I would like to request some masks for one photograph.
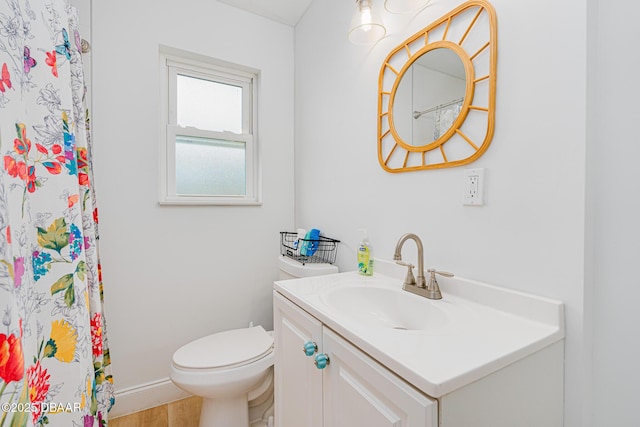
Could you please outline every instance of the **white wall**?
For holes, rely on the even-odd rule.
[[[175,391],[167,381],[171,356],[177,348],[195,338],[226,329],[248,326],[249,320],[272,329],[271,285],[276,276],[279,232],[293,227],[293,28],[244,12],[212,0],[140,1],[93,1],[93,119],[96,184],[100,214],[101,249],[108,327],[116,390],[120,394],[113,415],[140,409],[167,399]],[[263,204],[259,207],[161,207],[157,205],[159,166],[159,84],[158,49],[160,44],[166,45],[261,70],[259,96],[259,140],[262,163]]]
[[[359,238],[356,228],[367,227],[378,257],[391,259],[396,242],[404,232],[416,232],[424,242],[427,266],[449,271],[462,276],[558,299],[566,303],[567,336],[566,343],[566,426],[581,427],[583,383],[587,368],[583,360],[584,262],[586,98],[586,4],[584,0],[522,2],[492,0],[498,16],[498,66],[496,127],[493,141],[487,152],[470,167],[485,167],[485,207],[462,207],[463,168],[396,174],[388,174],[378,165],[376,137],[377,87],[379,69],[386,55],[402,41],[462,2],[445,0],[435,1],[417,17],[385,15],[389,35],[372,47],[349,44],[346,34],[354,3],[341,0],[314,1],[296,29],[295,61],[296,71],[296,226],[307,228],[314,226],[346,243],[339,248],[338,263],[342,270],[355,270],[355,248]]]
[[[590,2],[590,92],[591,100],[589,114],[592,134],[588,147],[588,202],[589,236],[587,282],[590,291],[592,315],[587,317],[593,329],[593,397],[587,404],[586,411],[593,424],[584,423],[585,427],[613,426],[620,427],[634,427],[638,425],[638,385],[640,381],[640,370],[637,366],[640,359],[639,324],[640,280],[636,271],[640,252],[640,223],[638,219],[640,208],[640,185],[635,177],[640,151],[637,134],[637,125],[640,112],[637,101],[640,97],[640,88],[635,84],[640,66],[640,54],[637,48],[630,48],[629,42],[637,43],[640,39],[640,27],[636,24],[640,12],[640,5],[622,0],[594,0]]]

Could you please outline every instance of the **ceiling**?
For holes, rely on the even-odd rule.
[[[290,26],[295,26],[307,9],[312,0],[218,0],[218,1],[256,14]]]

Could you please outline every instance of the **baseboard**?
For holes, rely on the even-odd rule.
[[[180,389],[173,384],[169,378],[159,380],[115,391],[115,404],[109,413],[109,417],[113,418],[130,414],[158,406],[190,396],[190,394]]]

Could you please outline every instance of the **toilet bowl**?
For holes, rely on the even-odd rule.
[[[231,330],[210,335],[187,344],[174,353],[169,377],[179,388],[203,398],[200,420],[200,427],[240,427],[249,426],[249,401],[254,400],[272,389],[273,363],[273,337],[260,326]]]
[[[200,420],[200,427],[249,427],[249,406],[260,414],[259,419],[251,427],[273,426],[273,337],[271,332],[267,332],[260,326],[219,332],[196,340],[181,347],[174,353],[170,370],[170,378],[178,387],[192,394],[203,398]],[[337,273],[338,267],[328,264],[303,264],[280,255],[278,262],[280,280]]]

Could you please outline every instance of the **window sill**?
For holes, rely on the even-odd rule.
[[[158,205],[165,206],[177,205],[184,206],[208,206],[206,205],[215,206],[259,206],[263,203],[259,200],[251,199],[224,197],[217,198],[207,197],[199,197],[195,196],[193,197],[186,196],[182,197],[167,197],[158,201]]]

